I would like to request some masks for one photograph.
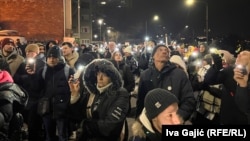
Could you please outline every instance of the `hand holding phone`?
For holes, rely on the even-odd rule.
[[[27,60],[27,64],[30,70],[33,70],[31,71],[35,70],[35,59],[33,58],[28,58]]]
[[[236,67],[242,71],[240,72],[244,75],[247,75],[247,70],[245,66],[241,65],[237,65]]]

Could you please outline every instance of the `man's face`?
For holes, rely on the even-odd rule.
[[[99,71],[97,74],[97,86],[101,88],[109,84],[111,81],[110,77],[109,77],[104,73]]]
[[[112,52],[115,50],[116,46],[115,42],[110,42],[108,48],[109,46],[109,51]]]
[[[169,49],[163,46],[161,46],[157,48],[155,53],[153,57],[154,61],[157,62],[167,62],[169,59]]]
[[[51,67],[52,67],[56,66],[59,62],[59,58],[52,57],[48,57],[47,60],[47,64]]]
[[[73,48],[71,48],[67,45],[64,45],[60,48],[62,48],[62,52],[63,56],[66,56],[72,54],[73,50]]]
[[[177,114],[178,108],[178,104],[176,103],[174,103],[169,106],[156,117],[152,120],[154,128],[155,127],[161,134],[162,132],[162,125],[176,125],[181,124],[181,121],[179,115]]]
[[[6,46],[3,47],[3,51],[7,53],[12,53],[13,52],[15,47],[14,46],[12,43],[8,43],[4,45]]]
[[[44,55],[45,51],[45,47],[43,46],[39,46],[39,53],[42,54],[43,53]]]

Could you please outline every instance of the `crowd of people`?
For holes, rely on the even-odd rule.
[[[104,49],[97,44],[88,46],[84,44],[79,45],[69,42],[61,42],[49,41],[45,43],[30,43],[24,46],[18,44],[10,38],[6,38],[1,41],[0,64],[0,141],[22,141],[26,139],[30,141],[67,141],[71,139],[78,141],[156,141],[161,140],[162,130],[162,125],[201,125],[212,124],[217,125],[250,124],[250,87],[249,83],[250,61],[250,51],[246,50],[240,52],[236,58],[227,50],[214,50],[206,44],[200,44],[196,47],[190,46],[186,48],[182,46],[175,47],[158,44],[154,41],[147,41],[136,48],[130,45],[118,46],[116,42],[111,41]],[[134,94],[137,100],[135,109],[131,108],[131,98]],[[127,117],[133,118],[134,122],[131,129],[128,126]],[[133,130],[130,136],[128,130]]]

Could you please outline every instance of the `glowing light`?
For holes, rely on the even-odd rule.
[[[27,62],[30,64],[31,64],[35,63],[35,59],[33,58],[28,58]]]
[[[210,48],[209,52],[210,50],[210,53],[216,53],[217,49],[215,48]]]
[[[101,1],[103,2],[100,2],[101,5],[106,5],[106,1]]]
[[[198,56],[198,52],[196,50],[194,53],[193,51],[191,55],[194,57],[197,57]]]

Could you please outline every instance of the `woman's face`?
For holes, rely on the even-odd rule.
[[[123,58],[121,53],[120,52],[116,52],[114,55],[114,60],[117,61],[122,61]]]
[[[97,86],[100,87],[100,88],[105,86],[111,82],[110,76],[109,78],[105,73],[99,71],[97,74]]]
[[[206,49],[204,45],[200,45],[199,51],[202,53],[205,52],[205,48]]]
[[[176,125],[181,124],[181,121],[179,115],[177,115],[178,108],[178,104],[176,103],[174,103],[169,106],[156,117],[152,120],[154,126],[161,134],[162,130],[162,125]]]

